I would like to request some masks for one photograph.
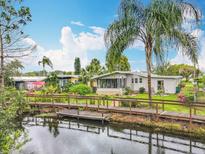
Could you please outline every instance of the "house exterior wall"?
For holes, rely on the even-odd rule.
[[[137,92],[142,87],[144,87],[146,92],[148,91],[148,88],[147,77],[143,77],[136,74],[130,75],[131,74],[124,75],[126,74],[116,74],[112,75],[101,78],[99,79],[109,79],[122,78],[126,78],[126,83],[125,87],[128,87],[132,90]],[[159,92],[158,91],[158,81],[163,81],[164,83],[164,89],[165,93],[169,93],[172,94],[176,93],[176,88],[179,83],[180,83],[181,79],[177,78],[168,78],[152,77],[152,82],[151,80],[152,87],[152,91],[155,93]],[[96,94],[114,95],[118,94],[121,95],[123,94],[123,89],[119,88],[100,88],[98,87],[96,92],[98,93]],[[133,80],[134,82],[131,81]],[[141,83],[140,81],[141,79]]]
[[[71,81],[70,82],[74,83],[78,82],[79,78],[75,78],[73,77],[67,80]]]
[[[97,88],[96,94],[97,93],[99,95],[123,95],[123,89],[121,88]]]
[[[176,93],[176,88],[179,83],[180,83],[180,79],[176,79],[160,78],[152,78],[151,85],[152,83],[152,89],[154,93],[158,92],[158,81],[163,81],[164,83],[164,89],[165,93]],[[134,83],[130,82],[132,85],[130,86],[133,91],[139,91],[139,89],[140,87],[144,87],[146,92],[147,90],[148,92],[148,87],[147,78],[138,76],[137,75],[133,75]],[[135,79],[138,78],[138,83],[135,83]],[[142,83],[139,83],[139,79],[142,78]]]

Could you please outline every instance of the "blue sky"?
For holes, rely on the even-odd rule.
[[[93,58],[98,58],[103,64],[105,61],[106,48],[101,44],[103,40],[103,32],[112,21],[116,18],[117,9],[121,0],[51,0],[28,0],[24,1],[24,5],[29,6],[31,10],[32,16],[32,22],[25,27],[25,32],[29,35],[30,39],[38,45],[38,50],[34,54],[30,62],[29,57],[25,63],[25,71],[38,70],[42,69],[37,65],[37,61],[45,55],[50,57],[54,64],[54,69],[69,70],[73,70],[73,59],[77,56],[82,57],[82,65],[84,66]],[[132,70],[146,70],[144,51],[140,43],[139,46],[135,48],[127,49],[124,53],[128,58],[130,62]],[[192,3],[198,6],[205,13],[205,0],[193,0]],[[185,62],[188,60],[180,59],[181,57],[173,51],[169,53],[169,58],[172,59],[176,58],[175,61],[180,61]],[[205,38],[204,35],[205,26],[201,26],[200,37]],[[144,1],[142,2],[146,3],[149,1]]]

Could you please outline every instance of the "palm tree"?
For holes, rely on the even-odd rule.
[[[45,73],[44,75],[46,75],[45,66],[47,65],[48,66],[53,69],[53,65],[51,61],[48,57],[44,56],[43,55],[43,59],[37,63],[40,65],[42,64],[43,68],[43,72]]]
[[[182,48],[183,54],[187,56],[191,59],[194,64],[198,63],[198,48],[196,38],[189,33],[185,31],[182,25],[185,23],[190,22],[197,25],[200,19],[200,11],[193,6],[193,5],[182,0],[152,0],[149,5],[144,6],[137,0],[121,0],[120,6],[118,12],[118,17],[108,28],[105,34],[105,41],[108,48],[108,53],[113,55],[113,61],[120,57],[123,51],[127,48],[131,46],[138,40],[144,44],[145,48],[146,61],[147,69],[148,87],[149,101],[151,107],[151,77],[152,55],[154,55],[158,65],[162,64],[165,60],[165,55],[167,47],[171,46],[172,47]],[[192,21],[190,17],[193,17]]]

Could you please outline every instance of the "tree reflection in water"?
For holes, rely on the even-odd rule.
[[[56,138],[60,133],[62,129],[66,129],[71,130],[84,132],[99,135],[99,139],[101,135],[105,135],[109,138],[110,138],[127,141],[131,141],[133,143],[137,142],[136,143],[140,144],[147,145],[146,149],[148,154],[156,153],[157,154],[164,154],[167,152],[165,151],[170,151],[174,153],[192,153],[193,147],[195,150],[198,149],[202,151],[205,151],[205,145],[202,143],[192,140],[189,138],[183,138],[179,136],[176,136],[160,134],[153,133],[153,132],[144,128],[139,127],[134,129],[129,128],[129,129],[125,126],[123,127],[116,124],[103,125],[99,123],[93,123],[86,121],[76,121],[70,120],[48,119],[44,118],[44,119],[39,118],[38,117],[33,124],[33,126],[40,125],[45,127],[46,125],[48,128],[50,133]],[[111,154],[115,154],[116,152],[114,148],[111,148],[110,151]],[[29,122],[25,122],[27,123],[28,126]],[[33,123],[30,123],[31,126],[32,124]]]

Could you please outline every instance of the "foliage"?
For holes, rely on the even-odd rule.
[[[43,56],[42,60],[37,63],[40,65],[42,65],[43,69],[43,71],[45,74],[43,75],[46,75],[46,71],[45,68],[46,65],[50,67],[51,68],[53,68],[53,65],[51,61],[48,57],[44,56]]]
[[[0,17],[1,15],[0,22],[0,47],[1,45],[0,55],[2,55],[0,61],[1,61],[0,66],[0,87],[2,86],[3,88],[4,84],[4,64],[9,57],[9,59],[16,58],[26,56],[36,48],[36,45],[25,43],[28,36],[24,34],[22,30],[23,26],[24,26],[31,21],[31,16],[30,9],[27,7],[22,5],[22,0],[1,0],[0,3],[0,11],[1,9]]]
[[[52,85],[48,85],[44,87],[43,88],[40,92],[39,90],[40,94],[54,94],[58,92],[59,91],[59,87]],[[38,93],[38,92],[37,91],[37,93]]]
[[[106,45],[109,49],[107,53],[112,55],[114,61],[118,61],[121,56],[123,51],[127,48],[131,46],[138,40],[144,44],[145,48],[146,62],[147,66],[148,80],[148,89],[149,99],[151,99],[151,76],[152,54],[154,54],[156,62],[159,65],[164,63],[166,54],[168,47],[177,47],[182,49],[183,54],[188,56],[193,63],[198,63],[198,51],[197,42],[196,38],[191,35],[191,33],[184,31],[182,24],[187,23],[190,18],[187,18],[188,16],[184,16],[188,11],[189,13],[189,17],[193,17],[192,22],[193,25],[195,20],[197,23],[200,19],[200,11],[191,4],[180,0],[152,0],[149,5],[144,6],[137,0],[122,0],[119,9],[118,13],[118,17],[108,28],[105,34],[105,39]]]
[[[20,61],[18,60],[14,60],[10,62],[5,65],[5,70],[4,68],[5,74],[5,85],[7,86],[11,85],[12,81],[11,77],[16,76],[17,76],[21,75],[20,70],[22,70],[24,67]]]
[[[57,74],[52,72],[50,75],[49,74],[46,80],[45,80],[47,85],[50,86],[51,85],[55,87],[57,87],[59,82],[59,80]]]
[[[80,59],[81,58],[77,57],[75,59],[74,65],[75,75],[80,75],[81,67]]]
[[[201,73],[202,72],[198,69],[197,69],[193,66],[185,64],[177,64],[171,65],[170,63],[166,63],[164,64],[159,66],[155,68],[154,68],[153,72],[159,75],[179,75],[183,76],[186,80],[187,82],[190,76],[194,77],[194,73],[196,73],[196,76],[199,76]]]
[[[203,76],[199,78],[198,81],[199,84],[203,86],[201,86],[202,88],[205,87],[205,76]]]
[[[124,95],[129,95],[133,93],[133,91],[128,87],[126,87],[125,90]]]
[[[157,95],[161,96],[165,93],[164,90],[160,89],[162,90],[158,90],[156,94]]]
[[[104,73],[105,72],[105,68],[100,65],[100,61],[98,59],[94,58],[95,59],[92,59],[91,63],[85,68],[87,69],[82,69],[81,74],[80,80],[84,83],[85,83],[85,84],[89,82],[87,81],[91,81],[89,80],[96,75],[99,75]]]
[[[70,92],[70,88],[75,84],[71,82],[67,82],[69,83],[66,83],[65,88],[64,86],[63,92]]]
[[[92,91],[92,89],[88,86],[85,84],[79,83],[81,84],[72,85],[74,86],[70,87],[70,92],[82,95],[90,94]]]
[[[122,55],[118,61],[113,61],[113,57],[112,56],[114,55],[110,54],[107,54],[106,59],[106,65],[109,72],[118,71],[130,71],[130,65],[127,57],[123,55]]]
[[[144,87],[140,87],[139,90],[140,95],[141,94],[145,93],[145,88]]]
[[[1,106],[0,111],[0,142],[0,153],[4,153],[6,154],[11,152],[12,150],[20,148],[27,140],[27,137],[23,130],[21,125],[21,121],[23,117],[23,113],[27,107],[26,99],[25,98],[23,93],[14,89],[7,89],[7,87],[4,91],[0,91],[0,96],[1,94],[0,101]]]
[[[23,76],[42,76],[46,73],[43,71],[32,71],[30,72],[22,73]],[[73,73],[68,71],[67,73],[67,71],[55,70],[51,72],[48,73],[51,73],[49,74],[54,73],[58,75],[70,75]]]

